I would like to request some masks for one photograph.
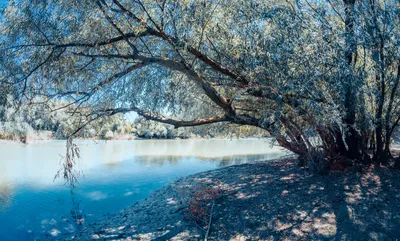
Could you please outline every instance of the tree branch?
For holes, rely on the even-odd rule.
[[[229,115],[235,115],[235,112],[229,100],[221,95],[213,88],[211,84],[203,80],[203,78],[199,75],[189,66],[185,63],[163,58],[152,58],[141,56],[137,56],[136,59],[144,62],[148,62],[149,64],[154,63],[172,70],[178,71],[185,74],[188,78],[193,80],[204,92],[206,96],[223,109]]]
[[[156,36],[151,32],[145,29],[145,31],[138,33],[131,32],[123,34],[125,35],[123,36],[119,36],[115,37],[96,43],[74,42],[66,43],[62,44],[62,43],[57,44],[53,43],[47,43],[43,44],[39,43],[35,44],[36,43],[28,44],[16,45],[5,48],[6,49],[26,48],[31,47],[49,47],[60,48],[77,47],[81,47],[94,48],[96,47],[108,45],[119,42],[124,40],[124,36],[125,37],[129,39],[132,38],[136,38],[150,36]]]
[[[111,18],[107,13],[100,2],[101,1],[96,1],[96,2],[103,14],[106,18],[109,23],[119,32],[125,41],[131,48],[133,50],[133,54],[136,55],[137,55],[139,51],[138,50],[135,45],[133,45],[129,39],[125,34],[117,25]]]
[[[107,109],[102,112],[107,113],[105,114],[99,114],[102,116],[111,116],[120,113],[126,113],[134,111],[139,115],[149,120],[151,120],[163,123],[172,125],[176,128],[183,127],[197,126],[202,125],[229,121],[229,120],[226,116],[222,114],[207,118],[203,118],[189,121],[179,120],[177,120],[159,115],[156,115],[149,112],[144,111],[134,106],[129,108],[125,108]]]
[[[188,52],[192,54],[203,62],[208,65],[215,70],[223,74],[228,76],[237,81],[243,84],[247,85],[249,82],[245,77],[241,75],[236,71],[228,67],[216,62],[196,48],[188,45],[179,39],[169,35],[159,28],[157,24],[151,19],[149,14],[148,16],[155,26],[156,26],[157,30],[152,28],[146,24],[146,22],[135,15],[125,7],[117,0],[112,0],[116,5],[130,17],[135,21],[144,27],[151,35],[159,37],[165,40],[173,45],[176,45],[180,47],[186,48]],[[140,5],[144,8],[144,7],[140,1]]]
[[[129,68],[126,73],[121,73],[124,75],[134,70],[135,69],[149,65],[154,64],[168,68],[168,69],[180,72],[186,75],[190,79],[194,81],[196,85],[200,87],[204,92],[206,96],[223,109],[223,110],[231,115],[234,115],[234,110],[229,100],[228,100],[217,92],[212,86],[211,84],[207,82],[191,68],[186,63],[164,58],[148,57],[140,55],[113,55],[115,54],[107,55],[90,55],[82,53],[74,53],[77,55],[93,58],[112,58],[131,59],[141,61],[141,62]]]

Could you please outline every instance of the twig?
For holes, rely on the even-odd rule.
[[[208,232],[203,228],[196,222],[194,222],[197,227],[204,232]]]
[[[213,210],[215,202],[214,199],[212,203],[211,210],[209,220],[207,230],[206,232],[204,241],[207,241],[208,239],[208,238],[210,231],[212,222]]]

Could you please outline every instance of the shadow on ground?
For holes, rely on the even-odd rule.
[[[297,166],[294,160],[287,159],[276,162],[249,164],[228,167],[187,177],[154,193],[148,198],[117,214],[111,215],[106,219],[88,226],[79,234],[74,237],[79,239],[122,240],[198,240],[204,238],[204,233],[191,222],[184,219],[187,208],[186,202],[182,197],[182,190],[190,188],[197,182],[207,183],[218,178],[222,183],[223,195],[215,204],[212,226],[209,240],[396,240],[400,238],[400,173],[384,168],[369,167],[361,172],[332,173],[326,176],[313,175]]]

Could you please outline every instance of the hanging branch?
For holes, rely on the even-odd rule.
[[[66,185],[68,184],[70,188],[71,193],[73,193],[77,183],[78,183],[78,179],[82,173],[74,168],[76,166],[76,162],[80,157],[80,151],[77,145],[74,143],[72,138],[68,138],[66,144],[66,156],[62,158],[64,159],[62,161],[60,170],[58,170],[54,178],[55,181],[58,177],[64,179]]]

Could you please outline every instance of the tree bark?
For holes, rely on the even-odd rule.
[[[345,93],[345,97],[344,106],[346,113],[343,121],[347,129],[343,131],[345,131],[345,141],[347,145],[347,151],[346,153],[349,158],[354,159],[358,158],[360,156],[358,143],[359,144],[358,136],[359,136],[355,128],[356,118],[357,94],[355,88],[357,87],[353,85],[353,79],[351,74],[347,74],[343,83]],[[349,68],[352,70],[355,62],[356,48],[354,32],[354,8],[355,0],[344,0],[345,8],[345,58]]]
[[[391,128],[390,121],[392,113],[394,100],[399,84],[400,80],[400,64],[398,64],[397,69],[397,74],[391,93],[389,101],[388,107],[385,118],[385,122],[386,126],[385,127],[386,131],[385,144],[386,142],[385,148],[385,152],[389,153],[390,151],[390,142],[392,131],[391,133]]]

